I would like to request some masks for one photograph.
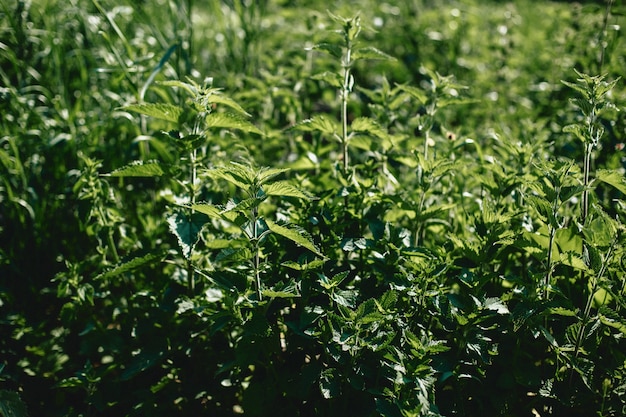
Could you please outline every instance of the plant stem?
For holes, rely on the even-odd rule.
[[[348,140],[348,128],[347,111],[348,97],[351,90],[351,75],[350,71],[351,63],[351,53],[352,45],[350,41],[347,42],[346,53],[343,59],[343,82],[341,94],[341,105],[342,139],[342,145],[343,167],[344,173],[347,173],[349,167]]]
[[[604,63],[606,48],[604,45],[604,40],[608,26],[608,22],[613,2],[613,0],[608,0],[606,9],[604,17],[603,27],[599,44],[601,45],[601,54],[599,60],[599,68],[598,73],[601,73]]]
[[[187,74],[191,72],[191,58],[193,51],[193,27],[192,20],[193,0],[187,0],[187,24],[188,36],[187,43],[188,41],[187,49],[186,58],[185,56],[186,62],[186,72]]]
[[[592,151],[593,147],[593,143],[589,143],[585,145],[584,166],[584,173],[583,184],[584,186],[582,198],[582,214],[581,223],[584,227],[588,216],[589,202],[589,190],[591,163]]]
[[[547,264],[547,269],[544,284],[542,297],[545,301],[549,299],[549,289],[552,277],[552,273],[553,267],[552,258],[553,248],[556,232],[556,228],[552,226],[550,229],[549,243],[548,247]]]
[[[260,255],[259,251],[258,230],[257,220],[258,216],[258,208],[254,207],[251,214],[252,228],[252,239],[254,256],[253,261],[253,267],[255,283],[257,293],[258,301],[262,300],[261,282],[260,275]]]
[[[190,189],[189,187],[190,195],[190,202],[192,206],[196,201],[196,192],[195,187],[197,172],[197,166],[196,162],[197,154],[197,150],[193,149],[190,153]],[[188,290],[193,294],[195,287],[195,278],[193,265],[191,261],[192,247],[190,246],[187,258]],[[189,231],[189,236],[193,236],[193,218],[192,220],[193,210],[190,206],[188,213],[189,219],[188,223]]]

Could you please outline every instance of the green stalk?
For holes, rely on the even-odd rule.
[[[552,259],[553,251],[558,223],[558,214],[560,195],[561,188],[560,185],[556,187],[556,194],[552,206],[552,215],[556,224],[549,224],[549,230],[550,232],[547,259],[547,269],[544,284],[542,297],[545,301],[549,299],[549,289],[551,282],[553,270],[553,264]]]
[[[187,10],[188,40],[187,38],[188,45],[186,57],[186,69],[187,73],[191,73],[191,57],[193,53],[193,27],[192,20],[193,0],[187,0]]]
[[[612,3],[613,5],[613,0],[608,0],[606,9],[604,17],[603,27],[599,44],[602,46],[601,50],[601,54],[599,60],[599,73],[601,73],[604,64],[605,56],[606,49],[604,45],[604,39],[606,35],[608,26],[608,22],[611,11]]]
[[[191,236],[193,232],[193,223],[192,219],[193,211],[191,207],[196,203],[196,197],[195,186],[197,174],[197,150],[193,149],[190,153],[190,189],[189,187],[190,195],[190,207],[188,211],[189,220],[188,224],[189,230],[189,235]],[[192,247],[190,247],[187,259],[188,287],[191,294],[193,294],[195,287],[195,275],[193,265],[191,261]]]
[[[341,142],[342,146],[343,166],[344,173],[347,173],[349,167],[348,140],[348,122],[347,111],[348,97],[351,90],[351,74],[350,70],[351,64],[351,55],[352,43],[349,39],[347,42],[346,53],[343,59],[343,82],[341,94],[341,111],[342,133]]]
[[[584,188],[582,198],[582,215],[581,222],[584,226],[586,222],[588,216],[589,204],[589,190],[590,176],[591,164],[592,150],[595,144],[589,143],[585,145],[584,165],[583,184]]]
[[[553,269],[552,258],[553,248],[556,232],[556,228],[552,226],[550,228],[550,233],[548,251],[547,259],[548,261],[546,274],[544,284],[542,297],[544,300],[548,300],[549,296],[548,290],[551,282]]]
[[[253,231],[252,232],[253,236],[252,239],[254,256],[253,261],[253,267],[255,283],[257,294],[258,300],[261,301],[262,299],[261,283],[260,274],[260,259],[258,235],[258,227],[257,223],[258,213],[258,207],[253,207],[251,215],[252,227]]]

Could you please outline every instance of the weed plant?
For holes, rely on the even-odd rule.
[[[622,35],[625,11],[622,2],[497,2],[457,1],[442,5],[431,2],[335,2],[329,11],[322,2],[187,1],[157,0],[150,2],[0,0],[0,329],[0,414],[6,416],[202,415],[297,416],[620,416],[626,414],[626,330],[624,242],[626,176]]]

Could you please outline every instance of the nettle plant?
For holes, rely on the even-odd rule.
[[[201,266],[210,267],[210,261],[200,261],[205,256],[196,248],[202,237],[202,229],[213,219],[217,228],[221,222],[225,231],[235,232],[235,239],[204,242],[212,249],[223,245],[221,258],[229,257],[238,261],[249,261],[252,282],[255,289],[257,301],[262,301],[261,264],[261,245],[269,233],[278,234],[322,257],[308,236],[301,231],[271,220],[262,214],[262,203],[271,197],[293,198],[311,200],[312,196],[286,181],[275,179],[288,169],[257,168],[243,155],[240,161],[221,166],[207,166],[213,132],[227,129],[240,131],[262,136],[262,132],[245,119],[248,115],[239,104],[209,84],[201,85],[189,79],[187,82],[171,81],[160,83],[165,86],[180,89],[189,96],[184,106],[162,103],[143,103],[126,106],[125,110],[137,113],[174,124],[177,128],[167,131],[160,131],[154,135],[161,141],[174,143],[181,160],[168,164],[158,161],[137,161],[111,172],[108,176],[119,178],[165,176],[178,185],[178,193],[169,187],[160,194],[172,204],[167,219],[170,231],[176,236],[182,261],[181,269],[177,273],[187,285],[190,294],[194,293],[198,274],[206,278]],[[232,198],[224,205],[200,200],[211,192],[219,180],[224,180],[234,187]],[[132,260],[133,267],[140,265],[141,260]],[[126,269],[123,263],[119,268]]]
[[[531,257],[542,260],[542,268],[532,268],[529,273],[532,278],[512,300],[524,295],[511,314],[514,331],[529,329],[535,340],[540,339],[547,343],[542,367],[553,367],[553,372],[538,371],[535,377],[542,382],[538,403],[547,412],[561,407],[583,409],[596,402],[601,405],[600,416],[623,411],[623,384],[624,366],[621,341],[626,329],[621,298],[624,286],[619,273],[622,266],[624,226],[618,199],[606,207],[598,197],[600,188],[605,193],[612,188],[624,194],[626,186],[622,173],[615,170],[599,169],[593,171],[593,157],[600,147],[604,131],[601,120],[611,117],[616,108],[609,102],[609,95],[617,80],[608,83],[602,76],[591,76],[577,72],[577,82],[563,82],[580,95],[572,101],[581,113],[580,122],[565,127],[564,131],[579,139],[583,146],[582,170],[574,160],[558,159],[535,164],[538,178],[527,186],[523,199],[531,209],[530,214],[536,221],[535,227],[525,232],[516,245],[523,246]]]

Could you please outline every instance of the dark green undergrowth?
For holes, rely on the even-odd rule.
[[[0,332],[0,415],[5,416],[433,416],[620,416],[626,415],[625,170],[624,12],[623,2],[498,2],[458,1],[340,2],[278,1],[219,1],[0,0]]]

